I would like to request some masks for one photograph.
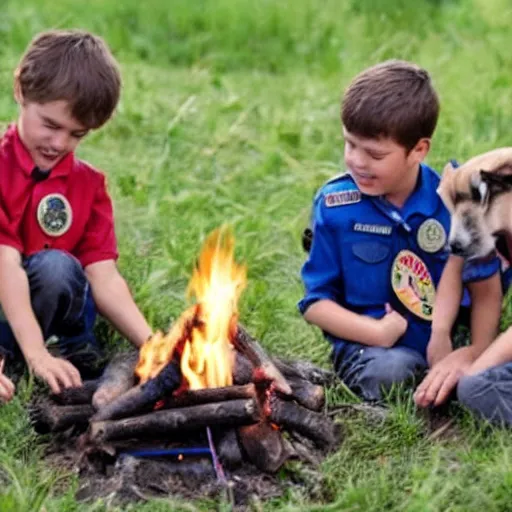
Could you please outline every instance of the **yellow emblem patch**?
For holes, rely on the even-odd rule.
[[[417,255],[412,252],[407,250],[403,250],[398,253],[393,263],[391,277],[393,290],[400,301],[407,309],[420,318],[430,321],[432,320],[433,308],[435,297],[435,288],[429,271],[425,263]]]

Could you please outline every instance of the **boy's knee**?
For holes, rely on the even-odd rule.
[[[27,259],[25,267],[29,280],[32,289],[44,290],[54,296],[58,296],[62,290],[69,290],[70,282],[77,286],[85,286],[85,274],[78,260],[68,253],[58,250],[46,250],[37,253]]]
[[[395,384],[400,383],[417,375],[426,369],[426,364],[419,354],[409,351],[395,349],[391,349],[383,360],[375,360],[372,369],[374,374],[374,378],[379,382],[381,386],[388,388]]]
[[[465,406],[469,408],[474,408],[477,402],[477,398],[481,393],[484,383],[483,379],[478,375],[473,375],[471,376],[465,376],[460,379],[457,386],[457,397],[459,402]]]
[[[382,399],[382,390],[390,390],[392,386],[406,382],[411,381],[425,371],[427,364],[421,355],[411,350],[400,348],[375,350],[371,348],[363,350],[368,351],[369,359],[354,383],[364,399],[373,401]]]

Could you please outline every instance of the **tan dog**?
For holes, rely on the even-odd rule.
[[[475,157],[455,169],[450,163],[444,169],[438,192],[452,216],[449,242],[452,253],[469,259],[487,256],[494,250],[497,236],[502,233],[512,236],[512,147],[505,147]]]

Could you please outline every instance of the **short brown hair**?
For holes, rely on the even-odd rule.
[[[409,152],[421,138],[430,138],[435,130],[439,113],[439,101],[427,71],[413,64],[398,60],[390,60],[368,68],[353,79],[346,91],[342,103],[341,116],[343,124],[348,131],[362,137],[370,138],[391,137]]]
[[[15,84],[19,86],[23,98],[28,101],[40,103],[62,100],[69,101],[72,117],[89,129],[100,128],[112,115],[119,100],[121,84],[121,79],[117,63],[103,39],[87,32],[79,30],[54,30],[39,34],[30,43],[15,72]]]

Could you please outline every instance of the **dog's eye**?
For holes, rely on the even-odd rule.
[[[473,202],[477,202],[482,205],[486,204],[488,198],[489,190],[488,184],[484,182],[480,182],[478,185],[474,184],[471,187],[471,199]]]

